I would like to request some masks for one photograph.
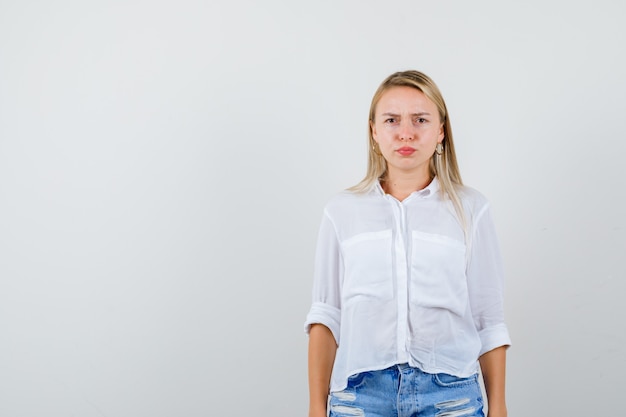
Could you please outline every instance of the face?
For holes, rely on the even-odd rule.
[[[389,175],[402,174],[420,175],[429,176],[429,162],[435,151],[437,144],[443,141],[444,137],[443,123],[439,121],[439,115],[436,105],[420,91],[412,87],[399,86],[391,88],[384,92],[376,106],[374,122],[371,123],[372,135],[386,161]]]

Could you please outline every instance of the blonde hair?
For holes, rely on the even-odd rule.
[[[392,87],[403,86],[411,87],[420,91],[436,105],[444,131],[443,150],[442,154],[434,153],[430,161],[430,176],[438,178],[443,197],[450,199],[461,224],[467,236],[466,219],[458,191],[459,187],[463,185],[456,157],[450,120],[445,102],[442,95],[433,80],[423,73],[413,70],[394,73],[386,78],[377,89],[371,101],[368,124],[368,143],[369,155],[366,175],[363,180],[347,190],[359,193],[367,192],[377,181],[385,178],[387,171],[387,163],[381,153],[377,151],[372,132],[372,124],[374,123],[377,104],[384,93]]]

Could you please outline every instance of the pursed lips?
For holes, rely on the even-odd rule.
[[[410,147],[402,147],[398,149],[395,151],[404,156],[406,156],[410,155],[415,152],[415,149]]]

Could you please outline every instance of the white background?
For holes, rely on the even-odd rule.
[[[367,111],[373,91],[385,77],[396,70],[419,69],[430,75],[440,86],[450,111],[464,182],[482,191],[492,202],[507,269],[506,315],[514,345],[509,351],[508,394],[510,416],[590,416],[623,411],[626,334],[623,323],[626,266],[625,220],[626,50],[625,7],[621,1],[314,1],[72,1],[0,0],[0,417],[41,417],[305,416],[307,411],[306,338],[301,325],[309,308],[314,244],[323,206],[331,195],[359,181],[365,172]]]

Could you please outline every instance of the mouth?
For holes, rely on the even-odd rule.
[[[404,156],[408,156],[414,153],[415,151],[415,149],[410,147],[403,147],[396,150],[399,154]]]

